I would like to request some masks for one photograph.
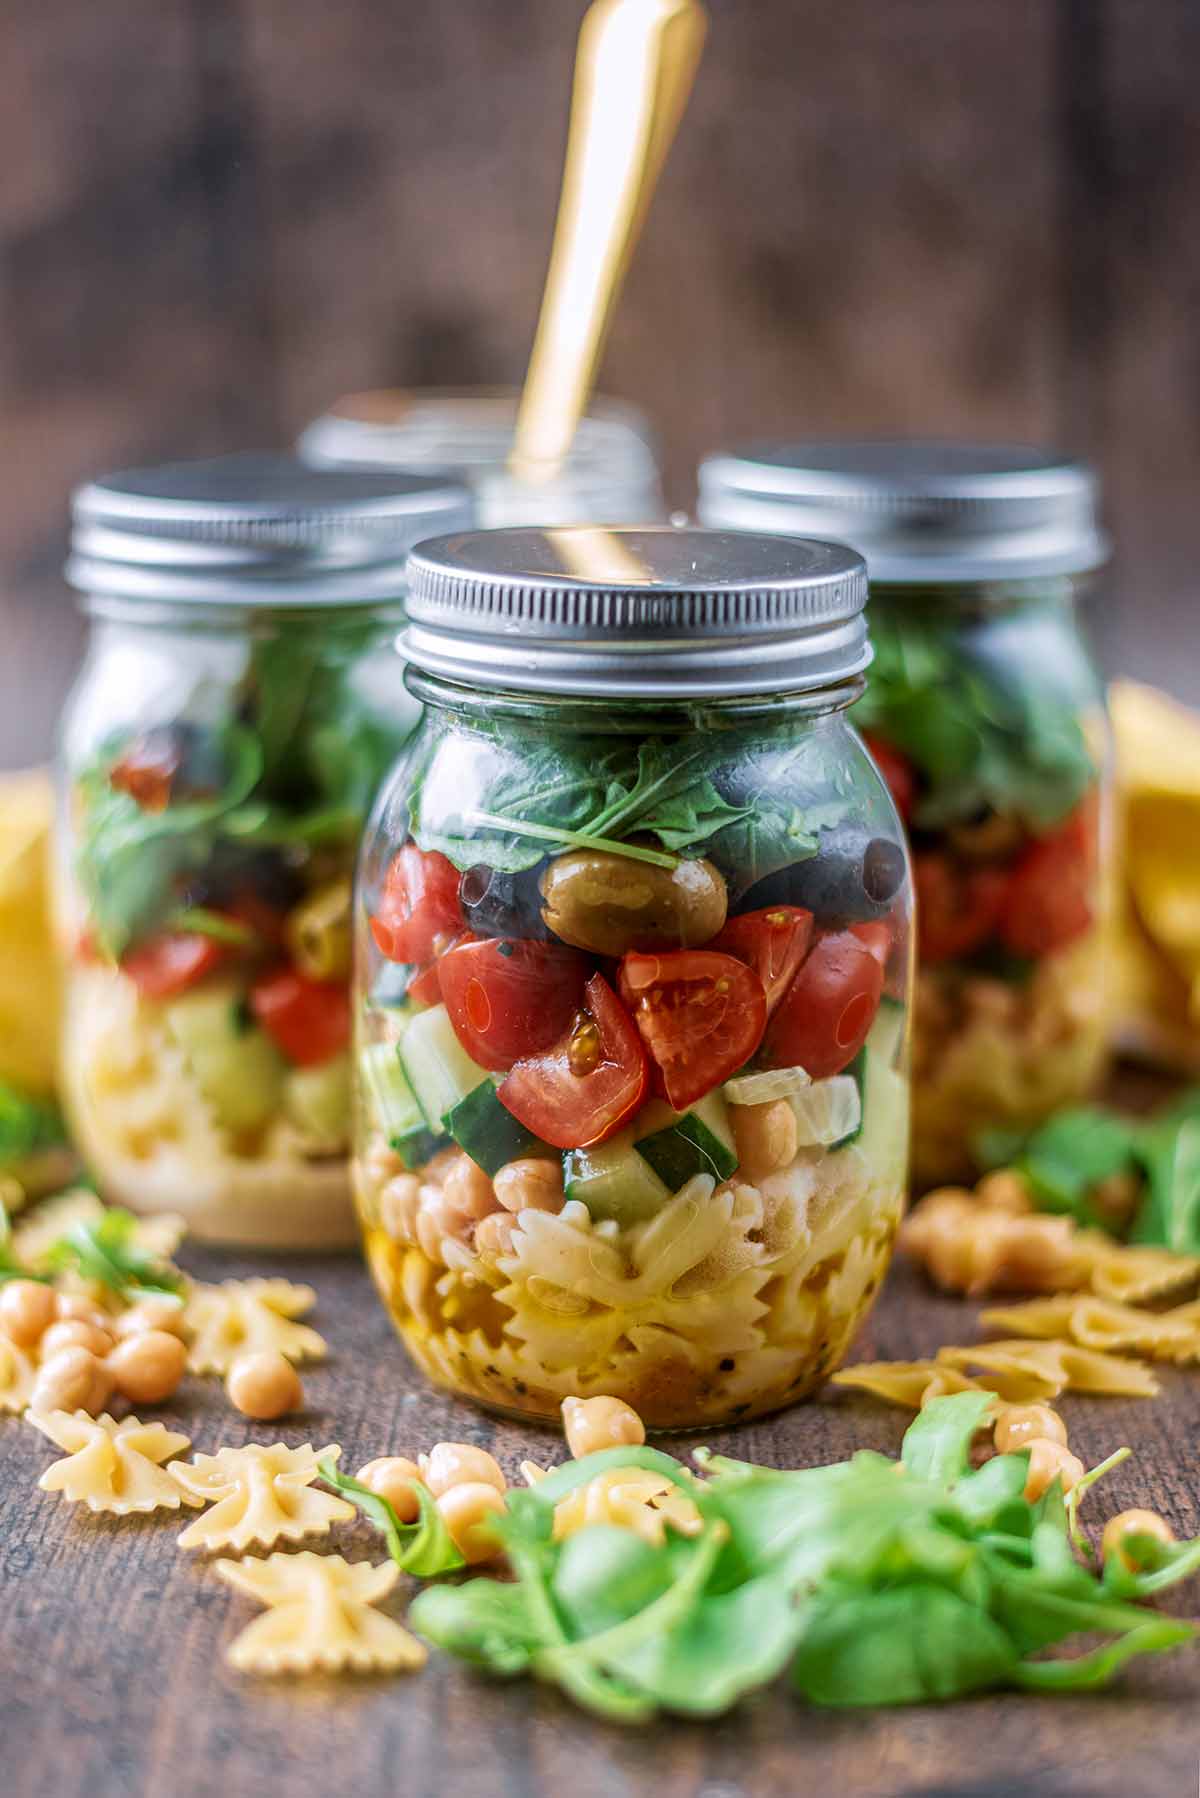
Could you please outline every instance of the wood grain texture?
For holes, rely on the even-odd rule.
[[[1200,299],[1200,131],[1193,93],[1200,19],[1193,0],[711,0],[714,30],[693,105],[668,168],[609,348],[603,386],[641,401],[660,426],[672,498],[686,505],[698,456],[722,442],[767,431],[990,434],[1062,441],[1100,463],[1121,552],[1112,593],[1095,620],[1107,661],[1200,699],[1196,583],[1200,408],[1195,327]],[[121,463],[285,441],[341,390],[377,383],[519,381],[534,327],[557,198],[574,40],[586,0],[111,0],[49,0],[5,29],[0,95],[0,766],[45,755],[82,635],[59,579],[69,485]]]
[[[0,1787],[7,1798],[130,1798],[169,1793],[172,1798],[294,1798],[319,1790],[380,1798],[699,1798],[775,1798],[779,1793],[940,1794],[1177,1798],[1194,1790],[1200,1745],[1200,1650],[1135,1665],[1113,1694],[1087,1699],[988,1698],[951,1706],[846,1714],[807,1709],[779,1687],[714,1725],[668,1723],[629,1733],[590,1720],[546,1689],[485,1683],[435,1653],[423,1674],[392,1679],[307,1678],[290,1684],[234,1675],[222,1654],[253,1608],[175,1546],[181,1514],[134,1520],[100,1520],[36,1491],[36,1478],[55,1452],[29,1425],[0,1419]],[[307,1414],[281,1426],[250,1426],[227,1409],[218,1382],[191,1380],[163,1419],[188,1430],[201,1451],[253,1439],[342,1444],[349,1469],[380,1452],[413,1450],[439,1439],[471,1439],[492,1448],[512,1477],[525,1455],[546,1462],[564,1453],[554,1433],[495,1422],[431,1389],[411,1370],[357,1261],[349,1259],[289,1262],[292,1276],[313,1281],[332,1360],[306,1374]],[[1160,1508],[1181,1535],[1200,1529],[1200,1473],[1191,1447],[1200,1431],[1200,1377],[1170,1373],[1158,1402],[1064,1401],[1074,1447],[1091,1464],[1125,1441],[1137,1451],[1105,1484],[1095,1516],[1139,1503]],[[894,1454],[904,1427],[901,1413],[844,1394],[708,1440],[740,1455],[783,1467],[829,1462],[866,1445]],[[857,1349],[864,1357],[926,1353],[945,1340],[974,1339],[973,1307],[937,1297],[898,1267]],[[188,1264],[208,1278],[278,1267],[193,1253]],[[336,1543],[353,1558],[378,1557],[377,1539],[365,1527],[345,1526]],[[402,1616],[403,1589],[384,1608]]]

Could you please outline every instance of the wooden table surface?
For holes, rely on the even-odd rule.
[[[57,1451],[25,1423],[0,1418],[0,1792],[7,1798],[239,1798],[320,1792],[346,1798],[533,1798],[763,1798],[777,1794],[1096,1794],[1164,1798],[1196,1793],[1200,1750],[1200,1648],[1133,1665],[1111,1695],[1058,1699],[1000,1696],[940,1707],[844,1713],[808,1709],[781,1687],[709,1725],[670,1722],[631,1732],[590,1720],[546,1688],[486,1683],[436,1653],[418,1676],[267,1681],[238,1676],[224,1664],[224,1649],[256,1609],[175,1545],[181,1514],[104,1520],[36,1490],[36,1479]],[[472,1439],[492,1448],[512,1476],[526,1454],[546,1461],[563,1453],[553,1434],[494,1421],[430,1389],[409,1366],[357,1261],[350,1257],[290,1259],[286,1271],[318,1289],[317,1323],[332,1344],[330,1361],[306,1375],[307,1414],[282,1426],[249,1426],[229,1410],[216,1381],[189,1379],[163,1419],[187,1429],[199,1450],[282,1434],[290,1444],[339,1442],[350,1470],[377,1453],[413,1450],[441,1439]],[[1146,1502],[1163,1511],[1181,1535],[1200,1529],[1200,1375],[1168,1373],[1159,1401],[1065,1401],[1073,1445],[1089,1464],[1128,1441],[1138,1458],[1114,1471],[1096,1514]],[[903,1430],[902,1413],[842,1394],[708,1440],[752,1459],[788,1467],[831,1461],[864,1446],[895,1453]],[[862,1356],[908,1356],[975,1335],[971,1307],[938,1297],[898,1265],[858,1346]],[[181,1258],[206,1279],[279,1268],[271,1259],[236,1260],[194,1250]],[[344,1526],[336,1544],[354,1559],[380,1555],[379,1541],[365,1525]],[[401,1588],[384,1607],[402,1615]]]

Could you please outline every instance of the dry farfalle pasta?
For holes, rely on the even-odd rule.
[[[188,1436],[168,1430],[159,1422],[142,1424],[135,1416],[117,1422],[107,1413],[95,1419],[83,1412],[55,1411],[43,1414],[27,1412],[27,1420],[65,1452],[67,1458],[55,1462],[38,1481],[42,1490],[61,1493],[70,1502],[84,1502],[91,1511],[124,1515],[197,1504],[201,1501],[183,1492],[162,1464],[189,1446]]]
[[[294,1363],[319,1360],[327,1353],[327,1344],[317,1331],[296,1321],[311,1309],[316,1300],[312,1288],[279,1278],[222,1281],[219,1285],[199,1284],[190,1291],[185,1314],[185,1326],[191,1339],[189,1362],[192,1372],[226,1374],[241,1355],[275,1350]]]
[[[695,1534],[701,1527],[701,1519],[695,1507],[673,1482],[644,1469],[631,1467],[610,1469],[598,1475],[563,1498],[554,1509],[553,1537],[559,1541],[590,1525],[604,1523],[630,1529],[654,1546],[663,1542],[666,1521],[682,1534]],[[546,1477],[545,1471],[526,1461],[521,1470],[529,1486]]]
[[[1168,1296],[1195,1285],[1200,1278],[1200,1259],[1159,1247],[1129,1246],[1114,1242],[1100,1231],[1080,1231],[1076,1239],[1080,1251],[1086,1257],[1088,1270],[1087,1285],[1095,1295],[1121,1303],[1134,1304]]]
[[[264,1546],[327,1533],[334,1523],[355,1517],[354,1505],[310,1485],[319,1475],[318,1460],[338,1461],[341,1451],[335,1444],[316,1451],[309,1445],[294,1449],[280,1443],[220,1449],[215,1455],[197,1455],[189,1462],[173,1462],[169,1470],[181,1488],[196,1501],[213,1506],[178,1538],[181,1548],[242,1550],[254,1543]]]
[[[106,1208],[97,1194],[86,1187],[70,1189],[41,1202],[14,1226],[12,1240],[13,1255],[25,1267],[38,1268],[50,1249],[78,1224],[93,1225],[103,1218]],[[129,1246],[156,1259],[170,1260],[186,1234],[185,1219],[173,1213],[138,1219],[130,1238]]]
[[[32,1355],[10,1340],[8,1336],[0,1331],[0,1413],[15,1413],[23,1411],[30,1401],[36,1376],[36,1367]]]
[[[934,1398],[968,1390],[997,1390],[990,1381],[976,1380],[945,1364],[932,1359],[908,1362],[888,1361],[860,1364],[841,1369],[832,1376],[832,1383],[846,1388],[864,1391],[886,1402],[908,1409],[921,1409]]]
[[[981,1313],[982,1323],[1020,1337],[1062,1338],[1086,1348],[1114,1352],[1122,1351],[1154,1360],[1180,1362],[1200,1358],[1200,1319],[1191,1307],[1159,1313],[1124,1305],[1087,1294],[1063,1294],[1006,1307],[994,1307]]]
[[[401,1571],[395,1564],[348,1563],[343,1557],[302,1552],[241,1561],[219,1560],[216,1571],[231,1585],[270,1608],[246,1627],[227,1650],[227,1659],[237,1670],[270,1674],[297,1673],[317,1669],[333,1672],[349,1669],[359,1672],[413,1670],[425,1664],[427,1649],[397,1622],[371,1609],[393,1589]]]
[[[967,1347],[947,1346],[938,1350],[937,1361],[963,1371],[984,1370],[980,1383],[992,1386],[991,1376],[1042,1383],[1044,1390],[1018,1393],[993,1388],[1014,1402],[1052,1398],[1067,1390],[1110,1396],[1155,1397],[1160,1387],[1151,1372],[1138,1361],[1060,1340],[1027,1340],[1018,1338],[993,1341]]]

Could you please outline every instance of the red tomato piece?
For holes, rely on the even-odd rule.
[[[382,954],[391,961],[420,964],[429,961],[439,948],[439,939],[448,939],[463,932],[464,920],[459,897],[459,873],[445,856],[436,851],[425,852],[408,843],[397,852],[388,871],[379,907],[371,922],[372,935]]]
[[[657,955],[632,952],[621,958],[618,987],[649,1051],[656,1071],[656,1084],[676,1111],[682,1110],[726,1079],[751,1057],[761,1042],[767,1019],[767,1002],[763,982],[755,971],[729,955],[708,949],[673,951]]]
[[[1095,843],[1090,817],[1081,808],[1056,832],[1028,844],[1012,868],[999,930],[1005,945],[1016,954],[1036,959],[1058,951],[1083,934],[1091,925],[1093,914],[1091,890],[1095,876]]]
[[[130,796],[143,812],[158,813],[164,811],[170,802],[173,783],[181,765],[180,746],[169,733],[155,732],[132,742],[111,770],[109,778],[111,787]]]
[[[1006,899],[1009,878],[1006,872],[989,866],[961,870],[939,852],[923,852],[913,857],[919,960],[930,963],[963,958],[981,947],[996,931]]]
[[[754,970],[762,982],[765,991],[768,1017],[773,1013],[801,965],[810,945],[813,927],[813,914],[807,909],[783,905],[749,912],[728,919],[723,929],[708,946],[712,950],[732,956]]]
[[[893,944],[893,928],[891,923],[885,920],[853,924],[849,927],[850,931],[876,958],[882,967],[886,967]]]
[[[910,821],[916,800],[918,782],[915,767],[904,753],[874,733],[864,733],[864,740],[878,770],[889,790],[897,811],[906,823]]]
[[[440,960],[435,960],[417,972],[408,983],[406,997],[423,1006],[432,1006],[441,1002],[440,967]]]
[[[766,1067],[803,1067],[815,1080],[840,1073],[856,1056],[873,1024],[883,990],[884,970],[877,953],[852,930],[821,934],[768,1027],[760,1059]]]
[[[590,964],[582,953],[559,944],[521,939],[470,938],[449,948],[435,963],[440,990],[456,1035],[473,1060],[491,1071],[507,1071],[518,1061],[541,1054],[559,1041],[581,1007]]]
[[[121,970],[134,982],[143,998],[165,999],[186,991],[219,967],[226,958],[226,949],[212,938],[201,934],[188,932],[163,934],[148,939],[122,957]]]
[[[584,991],[584,1007],[555,1046],[547,1053],[518,1062],[496,1091],[504,1106],[542,1141],[560,1149],[583,1148],[600,1143],[620,1129],[644,1102],[649,1086],[649,1062],[640,1036],[623,1005],[600,974],[590,977]]]
[[[324,1064],[349,1046],[351,1031],[349,992],[343,983],[315,981],[288,967],[264,976],[253,985],[248,998],[253,1015],[287,1058],[297,1066],[306,1067]]]

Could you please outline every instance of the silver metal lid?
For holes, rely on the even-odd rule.
[[[846,680],[867,668],[871,655],[863,612],[867,594],[866,568],[857,553],[839,544],[699,529],[574,527],[562,529],[517,528],[446,536],[418,546],[409,560],[409,626],[402,641],[415,666],[454,681],[486,688],[577,695],[665,698],[711,697],[807,690]]]
[[[83,486],[73,496],[72,552],[66,568],[69,582],[92,598],[260,607],[377,605],[404,598],[404,560],[414,543],[438,530],[469,528],[476,514],[469,490],[442,477],[361,471],[318,471],[287,455],[249,454],[120,471]]]
[[[706,525],[826,536],[850,543],[866,557],[871,580],[884,583],[938,583],[1000,581],[1082,573],[1105,562],[1110,546],[1098,519],[1098,481],[1088,466],[1033,447],[921,441],[763,443],[706,459],[699,471],[699,516]]]

